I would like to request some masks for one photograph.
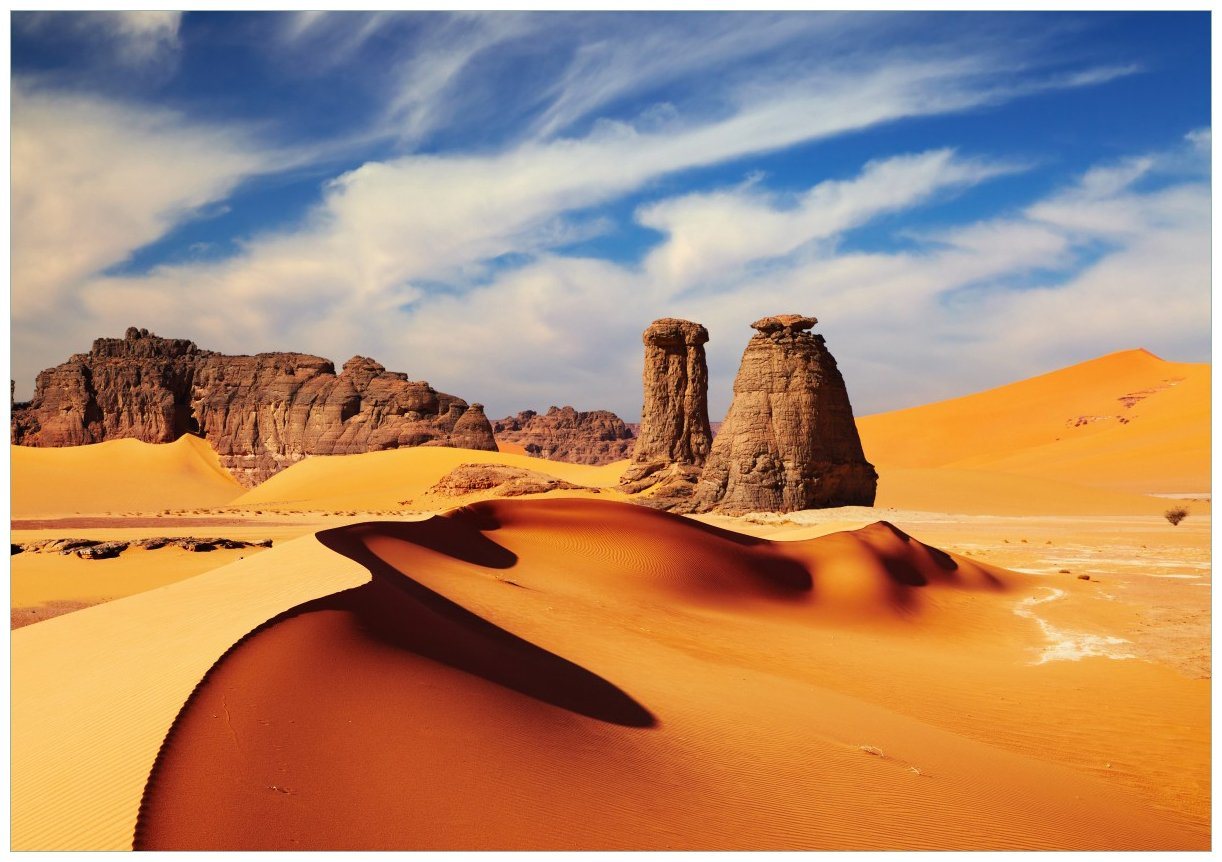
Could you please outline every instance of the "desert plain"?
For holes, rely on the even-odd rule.
[[[876,504],[775,513],[676,515],[636,504],[619,486],[627,461],[591,466],[529,457],[512,444],[497,452],[435,446],[306,458],[249,489],[237,484],[205,440],[188,435],[163,445],[124,440],[61,448],[12,447],[12,560],[12,849],[989,849],[1207,850],[1210,846],[1210,369],[1130,350],[960,399],[856,419],[864,450],[879,476]],[[503,487],[469,490],[444,480],[465,465],[506,465],[565,484],[506,497]],[[63,538],[130,543],[111,558],[91,559],[28,546]],[[240,548],[141,547],[134,542],[162,537],[227,538]],[[1189,514],[1175,526],[1163,514],[1177,504]]]

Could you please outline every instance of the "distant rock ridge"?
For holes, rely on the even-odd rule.
[[[497,445],[482,406],[433,389],[429,384],[386,369],[372,359],[358,356],[347,361],[338,375],[331,360],[302,353],[268,353],[232,356],[200,349],[190,340],[162,338],[132,326],[122,338],[97,338],[90,350],[38,375],[33,400],[14,406],[10,432],[14,444],[49,447],[91,444],[119,438],[133,438],[152,443],[168,443],[189,432],[207,438],[227,470],[244,486],[251,487],[309,455],[351,454],[419,445],[439,445],[495,451]]]
[[[607,410],[579,411],[570,406],[560,407],[553,406],[543,415],[531,409],[493,422],[492,428],[497,440],[522,446],[529,455],[551,460],[592,465],[601,465],[628,458],[634,442],[633,431],[615,414]]]

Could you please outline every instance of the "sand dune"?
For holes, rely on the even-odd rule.
[[[19,518],[53,514],[122,512],[129,511],[145,512],[223,505],[240,496],[244,490],[223,468],[209,445],[202,439],[186,435],[171,444],[147,444],[130,438],[85,446],[58,448],[10,447],[12,517]]]
[[[1132,493],[1208,492],[1210,485],[1210,365],[1167,362],[1144,350],[1124,351],[977,394],[900,411],[861,417],[858,424],[866,453],[884,475],[891,468],[946,468],[1015,474]]]
[[[362,567],[323,548],[311,535],[261,555],[228,565],[199,577],[22,628],[11,633],[11,849],[130,849],[141,794],[158,750],[179,709],[211,665],[241,636],[286,608],[361,583],[369,578]]]
[[[1064,515],[1147,514],[1158,519],[1173,501],[1165,499],[1033,476],[950,467],[914,468],[878,466],[880,476],[875,506],[881,508],[954,513],[986,513],[996,515]],[[1186,503],[1194,512],[1207,513],[1212,509],[1207,502]]]
[[[345,456],[323,456],[308,458],[294,465],[235,500],[233,505],[246,508],[273,507],[283,510],[391,510],[408,509],[437,510],[453,507],[454,498],[429,500],[426,492],[442,478],[462,463],[504,464],[542,472],[574,484],[605,489],[614,489],[624,468],[623,461],[597,467],[544,460],[505,452],[490,452],[442,447],[418,447]],[[566,496],[589,496],[589,492],[552,492]]]
[[[856,848],[1206,848],[1208,815],[1154,801],[1150,769],[1137,765],[1153,707],[1168,703],[1193,743],[1208,736],[1208,686],[1185,691],[1173,673],[1102,659],[1038,665],[1046,633],[1013,609],[1037,591],[1033,577],[984,566],[925,546],[885,523],[801,542],[771,543],[636,507],[589,500],[516,500],[479,503],[421,523],[367,523],[319,534],[323,544],[372,573],[369,584],[292,607],[241,643],[213,668],[177,719],[145,794],[137,847],[521,849]],[[1130,753],[1124,782],[1085,767],[1073,758],[1100,756],[1099,746]],[[1208,781],[1208,767],[1190,748],[1176,754],[1182,781]],[[1065,738],[1079,742],[1080,708],[1098,711],[1081,748],[1070,750]],[[250,563],[274,566],[276,549]]]

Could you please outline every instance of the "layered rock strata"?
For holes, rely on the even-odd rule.
[[[129,437],[152,443],[172,442],[184,433],[197,433],[209,441],[225,468],[249,488],[308,455],[351,454],[410,446],[439,445],[495,451],[496,443],[482,406],[433,389],[427,382],[410,380],[406,374],[390,372],[370,358],[352,357],[337,375],[331,360],[301,353],[265,353],[252,356],[233,356],[202,350],[188,340],[161,338],[133,326],[122,339],[97,339],[90,350],[39,374],[32,402],[14,407],[11,429],[13,443],[30,446],[70,446]]]
[[[803,509],[874,504],[878,473],[865,459],[845,383],[822,336],[809,333],[817,319],[798,315],[764,317],[751,325],[757,331],[747,345],[734,386],[732,404],[717,436],[687,512],[716,510],[729,514],[757,511],[789,512]]]
[[[660,508],[671,508],[691,495],[711,447],[713,439],[707,412],[707,394],[708,376],[704,345],[709,339],[707,329],[698,323],[672,318],[655,320],[643,333],[645,349],[643,378],[644,400],[640,430],[628,470],[621,477],[622,489],[628,493],[650,492],[639,501]]]
[[[579,411],[570,406],[560,407],[552,406],[544,415],[530,409],[513,416],[493,421],[492,428],[497,440],[522,446],[529,455],[551,460],[592,465],[603,465],[629,457],[635,440],[632,430],[615,414],[607,410]]]

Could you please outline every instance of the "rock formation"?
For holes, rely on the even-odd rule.
[[[495,421],[491,425],[498,441],[522,445],[528,454],[545,459],[592,465],[602,465],[627,458],[632,450],[634,435],[627,425],[612,412],[603,410],[580,412],[569,406],[561,408],[553,406],[543,415],[531,410],[523,411],[515,416]]]
[[[645,349],[643,380],[644,394],[640,432],[631,457],[631,465],[621,478],[623,490],[631,494],[653,489],[641,502],[661,508],[669,508],[690,496],[710,451],[712,436],[707,411],[707,386],[708,376],[704,347],[709,334],[703,325],[679,319],[665,318],[653,322],[643,333]]]
[[[266,353],[253,356],[230,356],[201,349],[188,340],[161,338],[133,326],[122,339],[96,339],[89,353],[75,355],[62,365],[40,372],[32,402],[14,407],[11,429],[13,443],[30,446],[69,446],[130,437],[153,443],[171,442],[186,432],[205,436],[235,479],[249,488],[308,455],[356,453],[418,445],[440,445],[489,450],[497,449],[490,425],[480,406],[441,392],[364,357],[352,357],[337,375],[331,360],[298,353]]]
[[[804,509],[854,505],[871,506],[876,495],[877,473],[865,459],[844,381],[821,336],[809,333],[817,319],[798,315],[766,317],[751,324],[757,331],[748,344],[735,382],[732,405],[716,438],[688,511],[718,510],[730,514],[758,511],[786,512]]]
[[[577,485],[541,472],[502,464],[483,464],[469,463],[460,465],[451,471],[430,489],[428,493],[446,496],[463,496],[473,493],[491,491],[498,497],[511,497],[548,492],[554,490],[588,490],[598,493],[598,489]]]
[[[255,542],[224,538],[168,537],[152,537],[154,538],[110,541],[66,538],[41,540],[22,544],[12,544],[12,554],[23,553],[57,553],[64,556],[72,554],[83,559],[94,560],[115,558],[130,548],[139,548],[147,550],[157,550],[167,547],[174,547],[193,552],[209,552],[219,549],[268,548],[274,544],[271,539]]]

